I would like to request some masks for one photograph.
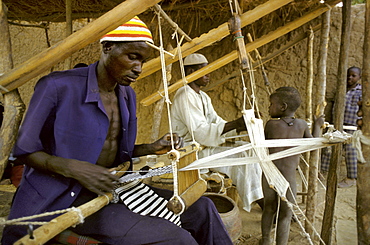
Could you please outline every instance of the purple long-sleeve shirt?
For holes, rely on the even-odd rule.
[[[38,151],[44,151],[49,154],[65,158],[69,158],[96,163],[106,138],[109,126],[109,121],[99,94],[96,72],[97,62],[88,67],[56,72],[50,74],[40,79],[37,84],[26,115],[19,132],[19,136],[14,149],[14,155],[17,156]],[[72,204],[82,187],[76,180],[57,175],[50,175],[26,166],[22,180],[13,203],[9,219],[66,208]],[[122,125],[118,160],[117,164],[129,160],[133,152],[137,129],[136,106],[136,95],[131,87],[123,86],[117,86],[116,90],[118,98]]]

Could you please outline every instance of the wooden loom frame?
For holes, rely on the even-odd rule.
[[[84,219],[110,203],[113,199],[113,193],[105,193],[105,196],[99,196],[77,208],[81,212],[73,211],[73,210],[63,214],[51,220],[46,224],[39,227],[33,231],[33,238],[27,235],[17,241],[14,245],[20,245],[25,244],[30,245],[43,244],[50,240],[58,234],[72,226],[80,224],[81,214]],[[186,171],[180,171],[178,174],[180,183],[178,190],[179,195],[172,198],[168,203],[168,208],[176,214],[180,214],[200,198],[207,189],[207,182],[200,177],[199,170],[190,170]],[[175,160],[179,156],[177,163],[177,169],[181,169],[196,160],[197,156],[196,155],[200,147],[194,144],[178,149],[177,151],[180,155],[176,155],[172,150],[168,155],[170,159]],[[126,163],[117,167],[118,171],[116,176],[122,176],[129,167],[129,164]]]

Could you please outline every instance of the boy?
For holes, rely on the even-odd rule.
[[[304,120],[295,118],[294,115],[301,103],[301,99],[299,93],[295,88],[289,87],[280,87],[270,97],[270,102],[269,113],[272,118],[279,118],[278,120],[272,119],[267,122],[265,128],[265,135],[266,139],[310,138],[312,138],[308,125]],[[261,225],[262,231],[262,244],[270,244],[270,234],[275,216],[278,208],[278,196],[274,190],[270,188],[263,174],[262,185],[264,196],[264,206]],[[291,192],[289,188],[286,194],[288,201],[295,203],[296,192],[297,192],[295,176],[299,161],[299,155],[296,155],[272,161],[290,184]],[[287,244],[289,234],[290,224],[292,217],[292,212],[286,202],[280,202],[280,206],[277,223],[277,239],[276,244]],[[313,134],[315,137],[319,136],[321,126],[324,122],[323,115],[315,120]],[[284,150],[288,147],[277,147],[269,149],[270,154]]]
[[[359,107],[358,102],[362,100],[362,91],[361,84],[359,84],[361,77],[361,69],[355,66],[348,68],[347,73],[347,90],[345,103],[344,118],[343,125],[350,126],[357,126],[357,120],[361,118],[357,114]],[[351,186],[356,185],[357,173],[357,153],[355,147],[351,144],[344,144],[343,147],[345,155],[345,159],[347,171],[347,178],[340,182],[338,185],[339,188],[346,188]],[[331,155],[331,148],[325,148],[322,153],[321,162],[321,170],[325,176],[329,168],[330,161]],[[343,130],[348,133],[353,134],[355,130]]]

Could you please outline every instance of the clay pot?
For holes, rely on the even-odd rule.
[[[215,193],[211,193],[207,192],[203,195],[211,199],[215,205],[222,220],[231,238],[234,243],[237,241],[241,234],[242,230],[242,220],[239,211],[239,209],[233,199],[225,195]]]

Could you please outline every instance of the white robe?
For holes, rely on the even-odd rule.
[[[220,147],[225,141],[227,137],[236,135],[235,129],[224,134],[222,134],[224,127],[227,122],[219,116],[214,109],[210,97],[204,92],[196,93],[190,86],[186,85],[177,91],[173,100],[171,108],[171,118],[172,130],[184,138],[185,145],[190,145],[193,141],[193,137],[191,131],[193,131],[194,141],[206,147],[199,153],[199,158],[205,157],[228,149],[227,147]],[[244,204],[244,209],[249,212],[253,202],[263,197],[261,181],[262,171],[258,163],[254,164],[243,164],[242,161],[240,166],[216,168],[214,169],[228,175],[233,181]]]

